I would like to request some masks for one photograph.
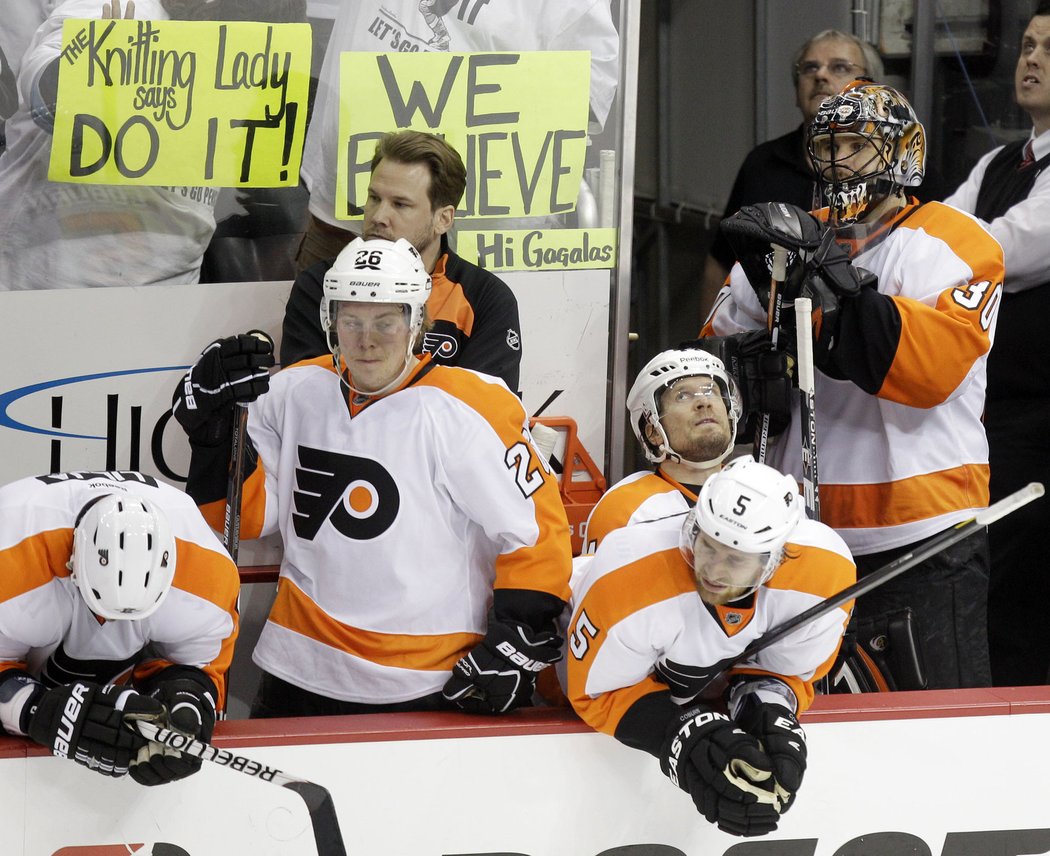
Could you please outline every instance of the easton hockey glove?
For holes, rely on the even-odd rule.
[[[163,671],[148,684],[154,688],[149,696],[164,705],[166,715],[161,725],[204,742],[210,742],[216,720],[215,703],[216,691],[210,679],[200,670],[190,667],[173,666]],[[150,786],[163,784],[187,777],[201,769],[201,759],[183,754],[166,746],[150,741],[131,762],[130,771],[131,777],[140,784]]]
[[[747,732],[757,738],[772,762],[775,780],[774,790],[780,800],[782,813],[789,809],[801,785],[806,768],[807,750],[805,734],[796,717],[789,709],[777,703],[764,703],[747,707],[741,714],[740,724]]]
[[[272,341],[264,334],[254,332],[216,340],[205,348],[198,360],[180,382],[173,396],[172,413],[192,442],[212,446],[226,441],[230,431],[234,403],[252,401],[267,391],[269,386],[269,369],[275,364]]]
[[[485,638],[454,666],[451,677],[443,688],[443,696],[465,711],[473,713],[500,714],[530,704],[535,691],[538,672],[561,659],[561,638],[555,632],[537,632],[522,624],[509,621],[492,623]]]
[[[106,776],[121,777],[127,773],[131,762],[148,741],[129,725],[127,721],[138,719],[156,720],[164,717],[164,708],[161,703],[126,687],[77,682],[48,690],[40,698],[30,717],[28,733],[33,740],[49,749],[58,757],[69,758]]]
[[[779,819],[779,800],[773,790],[773,765],[756,738],[744,732],[727,716],[700,704],[684,712],[673,722],[660,757],[661,770],[678,786],[690,794],[697,809],[706,819],[728,833],[740,836],[763,835],[775,830]]]

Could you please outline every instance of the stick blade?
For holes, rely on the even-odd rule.
[[[348,856],[342,837],[334,802],[328,790],[317,784],[305,781],[293,781],[282,784],[284,787],[297,793],[307,806],[313,830],[318,856]]]

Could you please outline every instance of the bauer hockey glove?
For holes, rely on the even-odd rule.
[[[443,696],[465,711],[473,713],[500,714],[530,704],[535,691],[538,673],[561,658],[561,639],[555,632],[537,632],[519,622],[492,622],[484,639],[454,666],[451,677],[443,688]]]
[[[229,434],[235,402],[251,402],[269,389],[269,368],[274,366],[273,344],[265,334],[257,335],[253,332],[217,340],[210,344],[179,383],[173,398],[172,413],[192,441],[202,445],[213,446],[226,441]]]
[[[741,712],[739,720],[741,727],[758,739],[772,762],[775,782],[773,789],[781,802],[781,814],[789,809],[801,785],[806,768],[807,750],[805,734],[796,717],[788,708],[776,703],[763,703],[747,707]]]
[[[40,696],[35,709],[30,715],[28,734],[35,741],[51,750],[54,755],[71,759],[106,776],[121,777],[127,773],[131,762],[147,742],[128,722],[137,719],[153,720],[164,716],[164,708],[161,703],[126,687],[77,682],[48,690]]]
[[[212,683],[203,672],[195,668],[175,666],[167,669],[148,683],[154,688],[148,695],[164,705],[167,716],[158,724],[204,742],[210,742],[216,720],[215,703],[216,692]],[[198,771],[202,763],[200,758],[185,755],[167,746],[150,741],[131,762],[130,771],[131,777],[140,784],[150,786],[164,784],[184,778]]]
[[[740,836],[763,835],[775,830],[780,816],[778,798],[773,790],[773,765],[756,738],[744,732],[726,715],[699,704],[684,712],[672,723],[660,757],[661,770],[679,787],[689,793],[698,811],[709,821],[725,832]]]

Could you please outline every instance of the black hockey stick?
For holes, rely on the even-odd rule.
[[[815,413],[815,388],[812,323],[812,304],[810,298],[798,298],[794,301],[800,405],[800,428],[802,443],[802,470],[803,488],[807,517],[819,521],[820,517],[817,440]]]
[[[1042,483],[1032,482],[1025,487],[1005,497],[967,520],[962,521],[929,540],[916,550],[904,554],[838,593],[827,598],[779,625],[749,644],[741,653],[716,664],[709,675],[699,675],[700,680],[706,680],[700,693],[722,673],[742,663],[785,637],[800,627],[869,592],[950,546],[974,534],[982,528],[1004,517],[1045,494]]]
[[[247,402],[236,402],[231,448],[224,519],[223,543],[235,565],[238,559],[241,522],[241,512],[244,471],[245,450],[247,433],[248,407]],[[272,349],[274,344],[273,339],[262,330],[252,330],[249,334],[269,343]]]
[[[781,246],[772,245],[773,252],[767,325],[771,338],[771,350],[777,351],[783,303],[783,285],[786,279],[786,266],[787,250]],[[761,463],[765,463],[771,420],[769,411],[762,414],[759,437],[756,442],[756,459]]]
[[[279,785],[293,791],[299,795],[308,809],[318,856],[346,856],[346,850],[342,837],[332,796],[323,786],[290,775],[255,761],[192,738],[182,733],[158,726],[146,721],[136,720],[133,725],[148,740],[167,746],[184,754],[227,767],[257,779]]]

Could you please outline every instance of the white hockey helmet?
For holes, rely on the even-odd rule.
[[[681,552],[692,567],[694,560],[694,545],[701,532],[714,541],[744,553],[768,556],[759,577],[753,581],[752,591],[770,578],[782,560],[784,546],[803,515],[803,505],[795,479],[747,456],[734,460],[704,482],[695,507],[685,519],[680,544]]]
[[[896,89],[861,78],[849,84],[839,93],[824,100],[807,130],[807,148],[816,172],[818,186],[829,207],[829,226],[849,226],[860,221],[886,197],[902,188],[921,185],[924,176],[926,147],[924,130],[908,100]],[[870,144],[871,157],[861,166],[847,169],[836,153],[835,137],[847,133]]]
[[[176,545],[165,514],[153,501],[135,495],[109,494],[93,502],[82,511],[75,525],[73,551],[70,561],[71,575],[91,611],[105,619],[142,619],[153,613],[161,604],[171,588],[176,567]]]
[[[418,251],[410,242],[403,238],[393,241],[382,239],[365,239],[357,237],[340,252],[332,266],[325,275],[320,310],[321,323],[333,352],[338,358],[338,341],[335,333],[336,303],[342,301],[399,304],[407,307],[410,330],[410,345],[414,341],[423,323],[425,306],[431,291],[431,278]]]
[[[714,466],[726,458],[733,449],[738,421],[742,412],[741,396],[735,383],[726,370],[721,360],[709,352],[698,349],[674,349],[661,352],[651,359],[639,373],[627,396],[626,404],[630,414],[631,426],[648,460],[655,464],[668,460],[704,467]],[[684,458],[672,447],[661,424],[659,406],[661,393],[679,378],[709,375],[721,391],[729,422],[729,437],[725,448],[715,458],[705,461],[695,461]],[[655,444],[646,435],[646,426],[651,426],[659,439]]]

